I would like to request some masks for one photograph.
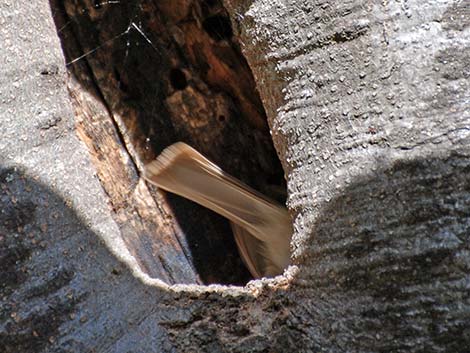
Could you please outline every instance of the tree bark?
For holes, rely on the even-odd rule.
[[[294,215],[293,262],[300,267],[287,295],[295,304],[288,309],[291,318],[299,321],[291,331],[305,338],[311,349],[351,351],[465,351],[469,345],[470,328],[468,279],[470,163],[469,157],[470,127],[468,104],[469,80],[469,9],[459,1],[381,2],[257,1],[253,3],[226,1],[240,35],[242,47],[255,77],[270,123],[275,143],[287,174],[289,199],[288,204]]]
[[[292,266],[279,278],[251,282],[245,287],[168,284],[202,282],[197,268],[175,250],[187,238],[179,232],[167,201],[138,181],[139,167],[159,149],[145,153],[145,128],[131,129],[134,115],[143,114],[151,105],[121,105],[99,75],[109,53],[90,58],[94,45],[68,58],[69,62],[85,54],[90,75],[69,84],[82,138],[86,142],[112,209],[103,208],[104,198],[87,160],[75,161],[67,151],[51,162],[52,151],[83,148],[71,134],[52,143],[42,143],[34,163],[25,158],[22,146],[11,144],[1,150],[12,158],[3,164],[23,167],[26,172],[10,169],[2,174],[2,238],[2,262],[8,279],[1,288],[0,351],[49,352],[313,352],[465,351],[470,344],[469,256],[470,212],[470,128],[468,108],[469,10],[461,1],[343,2],[261,0],[248,2],[227,0],[223,3],[231,19],[232,29],[252,71],[287,180],[288,202],[294,224]],[[126,18],[122,33],[139,18],[152,45],[160,41],[162,18],[150,16],[149,9],[165,12],[165,1],[152,8],[153,2],[141,2],[139,17]],[[42,1],[37,8],[22,4],[23,17],[6,10],[10,17],[26,19],[40,8],[42,28],[51,36],[52,21]],[[185,106],[170,100],[149,124],[151,130],[167,126],[163,119],[169,108]],[[32,114],[20,114],[31,139],[39,136]],[[108,16],[84,1],[90,23]],[[36,182],[42,164],[58,176],[45,178],[46,185]],[[70,108],[58,73],[61,105]],[[148,244],[138,236],[157,229],[162,238],[147,237]],[[172,142],[173,136],[162,133],[156,145]],[[246,115],[253,107],[248,97],[239,112]],[[127,74],[145,78],[139,66]],[[71,110],[59,114],[66,122],[71,120]],[[125,112],[132,116],[122,120],[112,116]],[[59,45],[33,42],[33,48]],[[44,61],[61,66],[57,56]],[[160,80],[163,73],[156,72],[148,80]],[[178,259],[169,267],[162,266],[173,256]],[[11,82],[5,79],[1,87],[6,93]],[[141,95],[137,80],[131,93]],[[128,84],[121,72],[114,79]],[[24,94],[34,92],[34,86],[26,86]],[[189,84],[183,91],[194,97]],[[214,94],[209,89],[201,103]],[[187,72],[197,64],[188,61]],[[181,10],[191,2],[180,1]],[[9,25],[7,33],[19,33]],[[159,94],[145,96],[149,102]],[[201,22],[191,29],[205,28]]]

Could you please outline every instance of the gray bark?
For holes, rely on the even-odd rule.
[[[469,9],[462,1],[359,2],[275,1],[238,2],[226,0],[225,4],[257,83],[288,183],[290,209],[294,220],[293,264],[282,278],[251,282],[246,288],[217,286],[173,285],[148,277],[127,249],[86,155],[86,151],[73,134],[71,107],[64,88],[64,68],[46,2],[1,6],[2,39],[2,71],[0,87],[2,109],[0,150],[2,159],[0,232],[2,277],[0,317],[0,350],[32,352],[194,352],[427,351],[466,351],[470,345],[469,252],[470,217],[470,128],[468,108],[469,76]],[[36,16],[42,18],[31,26],[30,19]]]
[[[166,351],[169,344],[163,329],[152,323],[152,314],[144,304],[165,296],[160,291],[142,284],[104,243],[117,238],[120,232],[106,204],[106,197],[98,181],[87,150],[76,136],[70,100],[65,86],[66,78],[64,62],[48,1],[0,3],[0,148],[0,352],[128,352],[144,331],[151,332],[149,340],[140,341],[137,351]]]
[[[288,176],[289,206],[294,215],[293,261],[300,268],[287,294],[296,304],[289,308],[291,320],[300,318],[293,331],[301,331],[312,349],[353,351],[464,351],[468,349],[470,336],[469,261],[470,170],[469,69],[469,6],[459,1],[419,1],[389,2],[335,1],[331,2],[259,1],[244,5],[227,0],[241,35],[242,46],[254,73],[270,121],[275,143]]]

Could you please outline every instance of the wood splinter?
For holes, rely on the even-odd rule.
[[[167,147],[155,160],[144,167],[144,178],[161,188],[184,197],[216,212],[229,219],[241,257],[254,278],[270,277],[282,274],[284,269],[288,266],[290,259],[290,242],[292,234],[292,227],[291,220],[286,208],[267,198],[228,174],[185,143],[179,142]]]

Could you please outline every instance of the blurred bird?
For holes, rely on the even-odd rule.
[[[291,220],[286,208],[267,198],[235,178],[226,173],[191,147],[184,143],[178,142],[165,149],[156,159],[145,166],[144,173],[145,179],[161,188],[184,197],[212,210],[229,219],[241,257],[254,278],[270,277],[282,274],[284,269],[288,266],[290,259],[290,242],[292,234],[292,227]]]

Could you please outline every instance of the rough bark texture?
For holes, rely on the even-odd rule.
[[[469,94],[469,6],[459,1],[383,1],[256,1],[251,4],[227,1],[241,35],[242,46],[255,76],[264,103],[283,164],[288,173],[289,206],[295,215],[294,262],[301,268],[287,295],[297,304],[289,308],[291,317],[300,318],[301,325],[296,325],[313,349],[360,351],[466,351],[470,338],[469,256],[470,214],[470,117],[468,108]]]
[[[154,303],[164,296],[164,292],[142,284],[116,256],[117,252],[111,253],[103,242],[119,244],[119,230],[106,204],[107,200],[89,160],[89,153],[83,144],[77,139],[69,96],[65,87],[66,77],[64,62],[49,6],[46,1],[31,2],[1,2],[0,7],[0,129],[2,133],[0,139],[0,352],[77,352],[130,351],[143,332],[151,338],[139,344],[138,351],[169,351],[170,344],[163,329],[144,320],[150,314],[148,302]],[[132,327],[143,328],[134,332]]]
[[[127,212],[103,207],[104,196],[77,140],[71,134],[71,115],[63,87],[63,73],[56,42],[32,40],[22,45],[32,27],[38,37],[53,38],[52,23],[43,0],[33,5],[2,5],[1,23],[9,23],[0,33],[8,48],[1,85],[3,111],[1,149],[4,166],[11,168],[1,174],[1,269],[6,268],[0,308],[0,350],[32,352],[235,352],[388,351],[465,352],[470,344],[469,249],[470,219],[470,129],[468,108],[470,20],[467,5],[458,1],[365,2],[361,1],[225,1],[225,5],[254,76],[288,180],[288,205],[294,217],[293,267],[276,280],[251,282],[246,288],[164,284],[165,276],[146,269],[140,256],[126,239]],[[123,149],[121,136],[130,126],[104,119],[105,142],[88,139],[88,147],[95,145],[99,155],[115,153],[107,165],[126,165],[136,155]],[[80,83],[90,98],[90,109],[75,110],[80,119],[92,119],[105,110],[85,79]],[[135,183],[138,167],[131,166],[121,178],[145,195],[144,186]],[[168,211],[156,197],[155,226],[133,227],[132,231],[155,228]],[[144,254],[157,253],[169,243],[155,239]],[[29,75],[11,65],[14,61],[26,63]],[[110,200],[115,200],[105,185],[109,172],[99,175]],[[60,119],[42,121],[38,109]],[[32,13],[42,19],[28,27]],[[141,211],[153,208],[153,204],[139,205]],[[29,59],[28,52],[46,52]],[[126,207],[137,207],[125,196]],[[29,98],[40,92],[46,92],[37,99]],[[173,226],[164,225],[162,235]]]

